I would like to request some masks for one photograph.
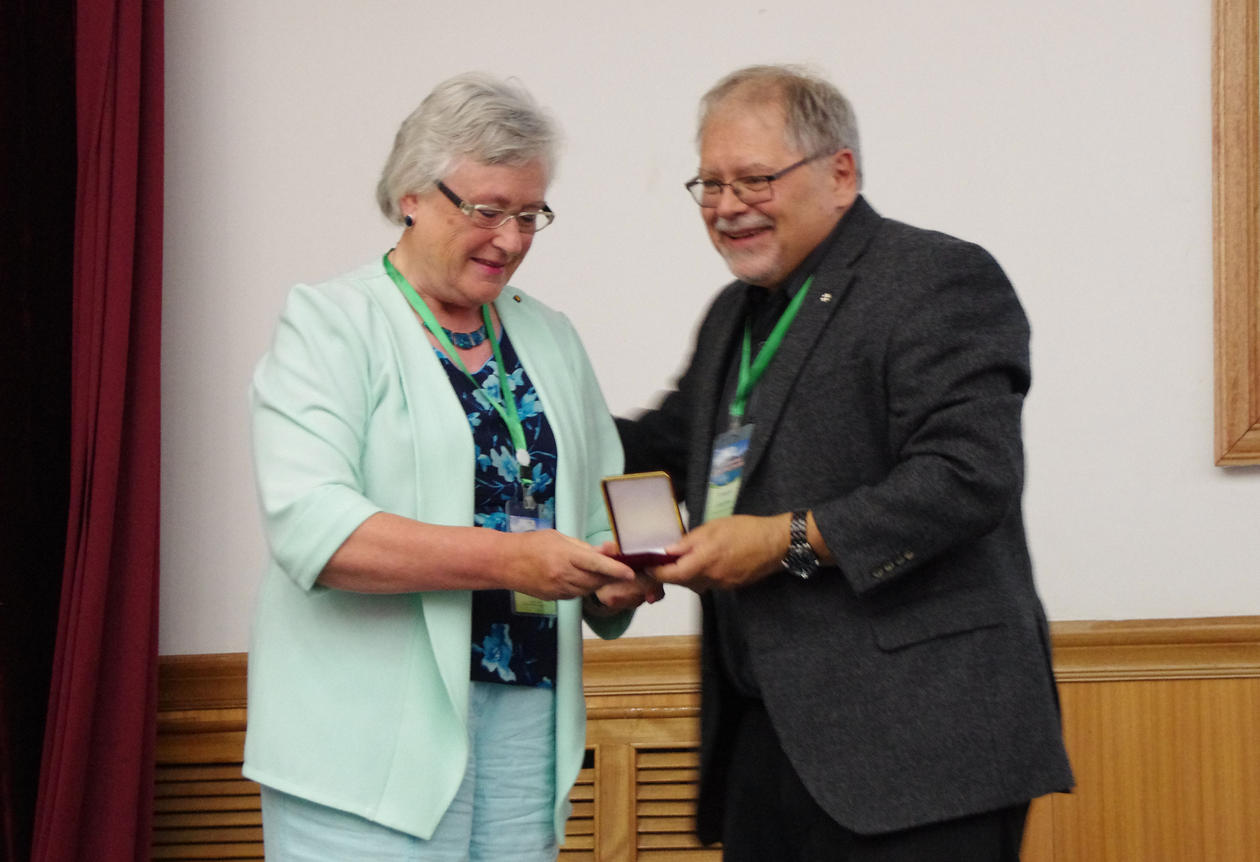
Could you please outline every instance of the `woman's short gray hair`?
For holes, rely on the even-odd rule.
[[[736,99],[753,104],[778,103],[785,111],[788,142],[807,156],[847,149],[852,151],[859,181],[861,177],[860,145],[855,114],[850,103],[834,85],[803,67],[792,65],[755,65],[736,70],[715,84],[701,99],[697,139],[699,144],[710,116],[726,99]]]
[[[403,224],[398,202],[404,196],[428,189],[450,171],[457,160],[465,157],[485,164],[521,165],[537,160],[542,162],[547,180],[553,175],[559,136],[553,121],[518,81],[500,79],[484,73],[470,72],[455,76],[439,84],[400,125],[377,187],[377,202],[382,212],[392,223]]]

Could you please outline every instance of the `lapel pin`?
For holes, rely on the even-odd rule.
[[[832,298],[832,294],[830,292],[826,292],[820,295],[820,302],[826,303],[830,302]]]

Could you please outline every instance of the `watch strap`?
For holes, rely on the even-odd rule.
[[[783,567],[792,574],[803,579],[809,578],[819,568],[819,560],[808,540],[808,510],[792,511],[789,527],[789,545],[782,562]]]

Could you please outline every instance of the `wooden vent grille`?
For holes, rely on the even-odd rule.
[[[233,764],[201,764],[159,765],[157,770],[152,851],[152,860],[264,860],[259,785],[242,777],[239,763]]]
[[[698,783],[698,753],[695,748],[674,749],[639,749],[636,759],[636,787],[637,861],[647,862],[720,862],[721,849],[703,847],[694,835],[694,817]]]
[[[561,862],[595,862],[595,840],[596,832],[595,809],[595,787],[596,773],[592,765],[593,761],[592,752],[588,749],[586,763],[581,770],[570,794],[572,812],[565,829],[566,839],[559,855]]]

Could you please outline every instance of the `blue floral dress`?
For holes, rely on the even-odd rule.
[[[554,687],[557,651],[556,616],[552,613],[521,612],[511,590],[473,591],[470,675],[471,680],[535,687]],[[454,389],[464,407],[473,435],[476,454],[474,525],[508,532],[507,504],[524,498],[520,470],[507,426],[484,394],[501,400],[496,360],[492,356],[482,368],[472,373],[477,386],[441,352],[437,351]],[[556,442],[535,390],[504,329],[500,343],[500,351],[526,439],[533,481],[531,491],[545,525],[554,524],[554,498],[557,463]]]

